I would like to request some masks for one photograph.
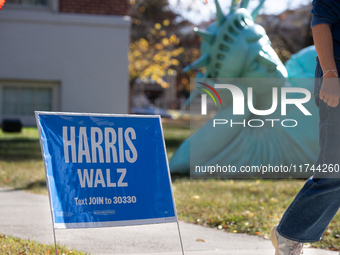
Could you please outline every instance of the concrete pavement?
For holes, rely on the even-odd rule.
[[[176,223],[163,224],[123,227],[91,229],[57,229],[56,234],[57,242],[70,248],[74,248],[81,251],[93,254],[140,255],[152,254],[169,255],[182,255],[177,227]],[[27,239],[33,239],[39,242],[46,243],[53,243],[53,232],[48,197],[43,195],[32,194],[27,192],[0,188],[0,233],[22,238]],[[188,255],[251,255],[274,255],[274,249],[269,240],[256,236],[251,236],[243,234],[235,234],[183,222],[180,222],[180,226],[185,254]],[[338,255],[338,252],[308,248],[304,248],[304,255]]]

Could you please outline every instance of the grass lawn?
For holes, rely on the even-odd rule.
[[[4,133],[0,130],[0,186],[13,187],[17,189],[21,189],[30,190],[36,193],[40,193],[47,194],[45,177],[39,141],[38,132],[36,128],[24,128],[22,132],[18,134],[16,133]]]
[[[271,228],[279,222],[284,212],[304,184],[305,180],[266,180],[262,179],[240,180],[217,180],[211,179],[207,180],[187,179],[176,179],[173,184],[174,193],[179,219],[194,223],[201,224],[234,233],[246,233],[254,235],[258,235],[269,238]],[[312,244],[313,247],[338,250],[340,241],[340,214],[338,213],[328,227],[321,241]]]
[[[0,235],[0,254],[17,255],[46,255],[51,254],[51,255],[55,254],[55,249],[54,245],[47,245],[39,243],[32,241],[24,240],[5,235]],[[72,255],[84,255],[84,253],[68,249],[62,246],[58,246],[57,251],[59,254]]]
[[[283,180],[279,179],[269,180],[259,179],[239,180],[215,179],[201,180],[185,178],[173,178],[173,187],[179,219],[189,222],[208,226],[230,232],[257,235],[268,237],[272,226],[278,223],[285,210],[303,185],[306,180]],[[47,194],[43,165],[41,155],[37,129],[33,128],[25,128],[21,134],[5,134],[0,131],[0,185],[40,193]],[[164,123],[163,125],[168,155],[170,158],[176,149],[190,134],[190,128],[185,125],[176,125],[169,123]],[[313,244],[311,246],[329,249],[339,249],[340,235],[340,214],[337,214],[327,229],[321,241]]]

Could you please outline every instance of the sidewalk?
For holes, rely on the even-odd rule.
[[[93,254],[140,255],[152,254],[169,255],[182,255],[176,222],[167,224],[149,225],[126,227],[105,228],[95,229],[57,229],[56,234],[57,242],[68,247]],[[22,238],[25,239],[33,239],[39,242],[46,243],[53,243],[53,232],[48,197],[46,196],[33,194],[22,191],[18,191],[0,188],[0,233]],[[217,255],[221,254],[228,255],[274,255],[274,249],[271,244],[270,240],[266,240],[260,237],[241,234],[235,234],[183,222],[180,222],[180,226],[185,254],[188,255]],[[338,252],[317,249],[305,248],[304,255],[338,255]]]

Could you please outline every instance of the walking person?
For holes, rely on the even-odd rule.
[[[294,200],[285,212],[278,226],[274,227],[271,232],[271,240],[276,250],[276,255],[296,255],[301,254],[303,247],[303,243],[307,243],[316,242],[320,240],[327,227],[337,212],[340,206],[340,179],[336,176],[330,176],[330,167],[336,166],[340,167],[340,106],[339,102],[340,92],[340,88],[338,78],[338,71],[340,71],[340,0],[313,0],[313,6],[311,12],[313,15],[311,24],[314,42],[317,54],[317,64],[315,74],[315,87],[314,92],[315,102],[319,109],[319,139],[320,151],[315,164],[315,169],[325,170],[326,174],[319,171],[315,171],[312,177],[309,178]]]

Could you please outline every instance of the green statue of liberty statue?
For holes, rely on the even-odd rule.
[[[263,27],[253,23],[263,5],[264,0],[262,0],[251,14],[247,9],[249,0],[232,2],[229,14],[224,15],[217,0],[215,0],[216,8],[216,21],[205,30],[194,29],[196,33],[202,38],[200,58],[185,68],[184,71],[205,67],[205,72],[199,72],[196,76],[196,87],[191,93],[189,101],[201,94],[203,90],[201,84],[206,84],[212,87],[217,83],[227,80],[228,84],[235,84],[246,96],[248,87],[252,86],[252,104],[255,109],[270,109],[273,105],[274,88],[304,88],[312,92],[314,85],[313,79],[316,62],[316,54],[314,46],[307,47],[294,55],[284,66],[271,46],[270,41]],[[256,115],[246,107],[243,115],[233,115],[233,97],[230,90],[215,87],[221,101],[216,115],[187,139],[174,154],[170,161],[170,169],[172,173],[188,174],[196,166],[232,165],[238,167],[264,164],[278,165],[313,164],[316,158],[318,150],[318,110],[312,99],[303,105],[311,113],[306,117],[294,104],[287,105],[287,116],[291,119],[298,120],[298,129],[279,124],[283,117],[281,111],[277,110],[269,116],[263,115]],[[254,127],[247,125],[235,125],[228,128],[224,125],[214,125],[214,119],[224,120],[232,118],[233,123],[246,123],[250,121],[261,121],[265,122],[272,118],[272,123],[259,127]]]

